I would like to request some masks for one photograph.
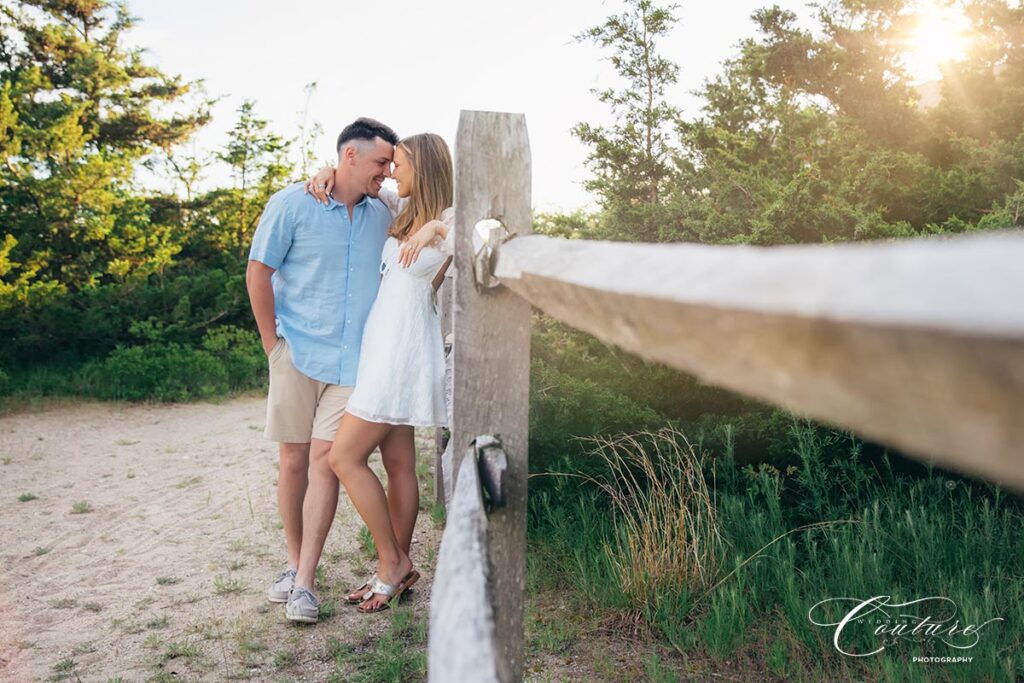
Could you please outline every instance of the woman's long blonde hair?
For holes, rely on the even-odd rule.
[[[405,206],[392,223],[389,234],[400,241],[404,240],[414,231],[431,220],[439,219],[443,211],[453,204],[453,165],[448,146],[439,135],[424,133],[411,136],[399,141],[398,145],[408,157],[413,173],[412,188]]]

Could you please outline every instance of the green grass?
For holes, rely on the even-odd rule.
[[[38,546],[32,551],[35,556],[40,556],[48,554],[52,549],[48,547]]]
[[[274,667],[280,669],[292,666],[296,660],[296,655],[294,651],[288,650],[281,650],[273,653],[273,663]]]
[[[168,616],[164,616],[156,617],[149,620],[146,624],[146,628],[152,630],[157,630],[166,628],[169,624]]]
[[[214,578],[214,589],[216,594],[221,595],[239,593],[243,591],[247,588],[247,583],[244,579],[236,577],[227,577],[219,575]]]
[[[328,649],[335,661],[336,669],[329,680],[333,683],[403,683],[416,680],[426,680],[426,649],[427,625],[425,616],[418,615],[413,609],[399,607],[387,611],[389,622],[386,629],[376,638],[362,638],[360,642],[354,643],[348,637],[344,642],[334,638],[328,639]]]
[[[446,520],[446,508],[444,504],[436,500],[432,500],[430,504],[430,516],[432,521],[438,526],[443,527]]]
[[[360,547],[363,553],[366,558],[376,558],[377,554],[374,540],[368,528],[364,525],[361,525],[357,533],[357,536]]]
[[[159,576],[155,578],[157,585],[173,585],[181,582],[181,578],[174,576]]]
[[[36,494],[30,492],[26,492],[21,494],[16,498],[20,502],[27,502],[39,499]]]
[[[79,679],[77,671],[77,664],[72,658],[68,657],[60,660],[53,665],[52,670],[52,675],[47,679],[50,681],[62,681]]]
[[[73,504],[71,511],[71,514],[82,514],[89,513],[93,511],[93,509],[90,503],[86,501],[78,501]]]
[[[167,645],[162,654],[162,659],[165,661],[181,658],[191,660],[197,658],[201,654],[199,648],[194,643],[188,642],[172,642]]]
[[[321,603],[319,610],[319,620],[324,621],[331,619],[336,613],[336,601],[333,599],[325,599]]]
[[[728,449],[709,465],[705,476],[712,491],[721,539],[712,584],[666,580],[662,590],[639,604],[629,596],[620,570],[627,535],[605,495],[575,477],[549,476],[531,479],[528,519],[527,592],[556,591],[577,602],[577,610],[628,614],[637,611],[661,641],[687,657],[709,659],[713,666],[749,673],[766,669],[784,680],[1019,680],[1024,678],[1024,659],[1014,655],[1024,644],[1018,625],[1024,620],[1024,502],[996,488],[901,462],[897,469],[886,457],[864,455],[864,445],[843,434],[795,421],[788,436],[793,466],[736,466]],[[923,646],[907,639],[889,647],[881,656],[854,658],[841,655],[832,647],[832,629],[815,626],[807,618],[814,604],[829,597],[870,597],[888,594],[901,601],[940,595],[956,601],[962,622],[979,623],[997,616],[1006,620],[986,626],[968,664],[927,666],[909,661]],[[556,653],[573,635],[561,626],[533,625],[534,644]],[[867,652],[878,646],[871,628],[849,629],[844,643],[850,651]],[[661,679],[667,662],[647,663],[648,678]],[[964,655],[936,642],[934,655]],[[562,461],[559,471],[571,470],[572,463]]]

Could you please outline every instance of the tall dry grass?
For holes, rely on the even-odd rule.
[[[607,476],[587,477],[609,496],[616,514],[620,548],[608,552],[625,594],[640,604],[653,604],[658,594],[664,592],[695,594],[707,589],[716,578],[721,537],[719,531],[715,504],[702,472],[702,457],[681,432],[670,427],[657,431],[589,439],[592,455],[601,458],[607,467]]]

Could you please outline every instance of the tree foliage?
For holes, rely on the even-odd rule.
[[[964,60],[946,66],[938,86],[938,102],[924,102],[928,90],[915,85],[903,62],[907,36],[914,24],[914,3],[904,0],[833,0],[818,7],[813,27],[802,27],[793,13],[773,6],[753,13],[759,36],[742,41],[738,52],[702,89],[703,109],[698,116],[682,121],[670,105],[650,110],[646,123],[665,134],[661,147],[666,164],[658,177],[665,181],[642,213],[621,208],[640,204],[610,169],[620,168],[635,181],[645,177],[642,170],[629,175],[629,162],[640,168],[649,151],[643,140],[611,135],[583,137],[591,147],[590,163],[597,177],[587,186],[599,194],[602,208],[596,235],[618,238],[771,244],[888,238],[1021,225],[1019,212],[1008,210],[1024,176],[1024,8],[999,0],[980,0],[965,4],[975,46]],[[590,32],[612,51],[615,68],[629,82],[635,69],[630,59],[643,35],[623,29],[624,19],[617,17]],[[658,8],[647,2],[630,2],[636,17],[661,16],[659,37],[674,20],[673,7]],[[601,96],[617,120],[614,130],[631,130],[636,114],[620,105],[625,100],[606,93]],[[665,79],[676,72],[654,56]],[[637,94],[639,84],[630,81],[630,91]]]
[[[621,87],[594,91],[600,101],[610,108],[615,120],[609,127],[584,123],[576,124],[572,132],[591,149],[587,164],[594,175],[585,182],[585,187],[598,195],[607,218],[606,224],[623,223],[633,228],[630,232],[614,231],[613,235],[623,238],[650,241],[658,238],[659,226],[667,217],[663,209],[666,199],[666,188],[676,180],[675,165],[679,164],[679,151],[672,138],[680,111],[666,100],[666,89],[677,82],[678,67],[658,54],[657,45],[675,22],[675,5],[659,9],[651,0],[628,0],[626,11],[576,36],[577,41],[594,43],[611,51],[610,61],[621,79]]]
[[[285,159],[289,143],[270,131],[251,101],[243,104],[226,146],[215,155],[233,170],[234,184],[203,193],[196,190],[203,167],[212,160],[183,152],[184,142],[209,119],[209,100],[190,85],[143,62],[141,51],[124,47],[124,34],[134,23],[124,5],[100,0],[24,0],[0,11],[0,250],[0,363],[76,360],[106,355],[120,345],[197,346],[214,327],[252,327],[244,287],[244,254],[268,196],[282,186],[292,171]],[[159,159],[184,188],[184,196],[141,190],[135,180],[136,168]]]

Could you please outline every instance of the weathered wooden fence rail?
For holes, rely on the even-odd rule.
[[[451,492],[432,600],[429,668],[431,681],[521,680],[525,533],[530,304],[567,323],[643,357],[691,372],[702,379],[860,433],[916,456],[1024,490],[1024,233],[1017,231],[965,237],[864,244],[799,246],[771,248],[603,243],[530,236],[529,152],[523,116],[463,111],[456,146],[457,245],[453,305],[453,425],[443,473],[445,489]],[[508,466],[503,482],[505,504],[485,514],[478,469],[483,461],[470,446],[481,435],[499,435]],[[480,247],[487,237],[472,228],[487,218],[498,220],[514,238],[499,245],[501,231],[490,229],[491,249]]]

